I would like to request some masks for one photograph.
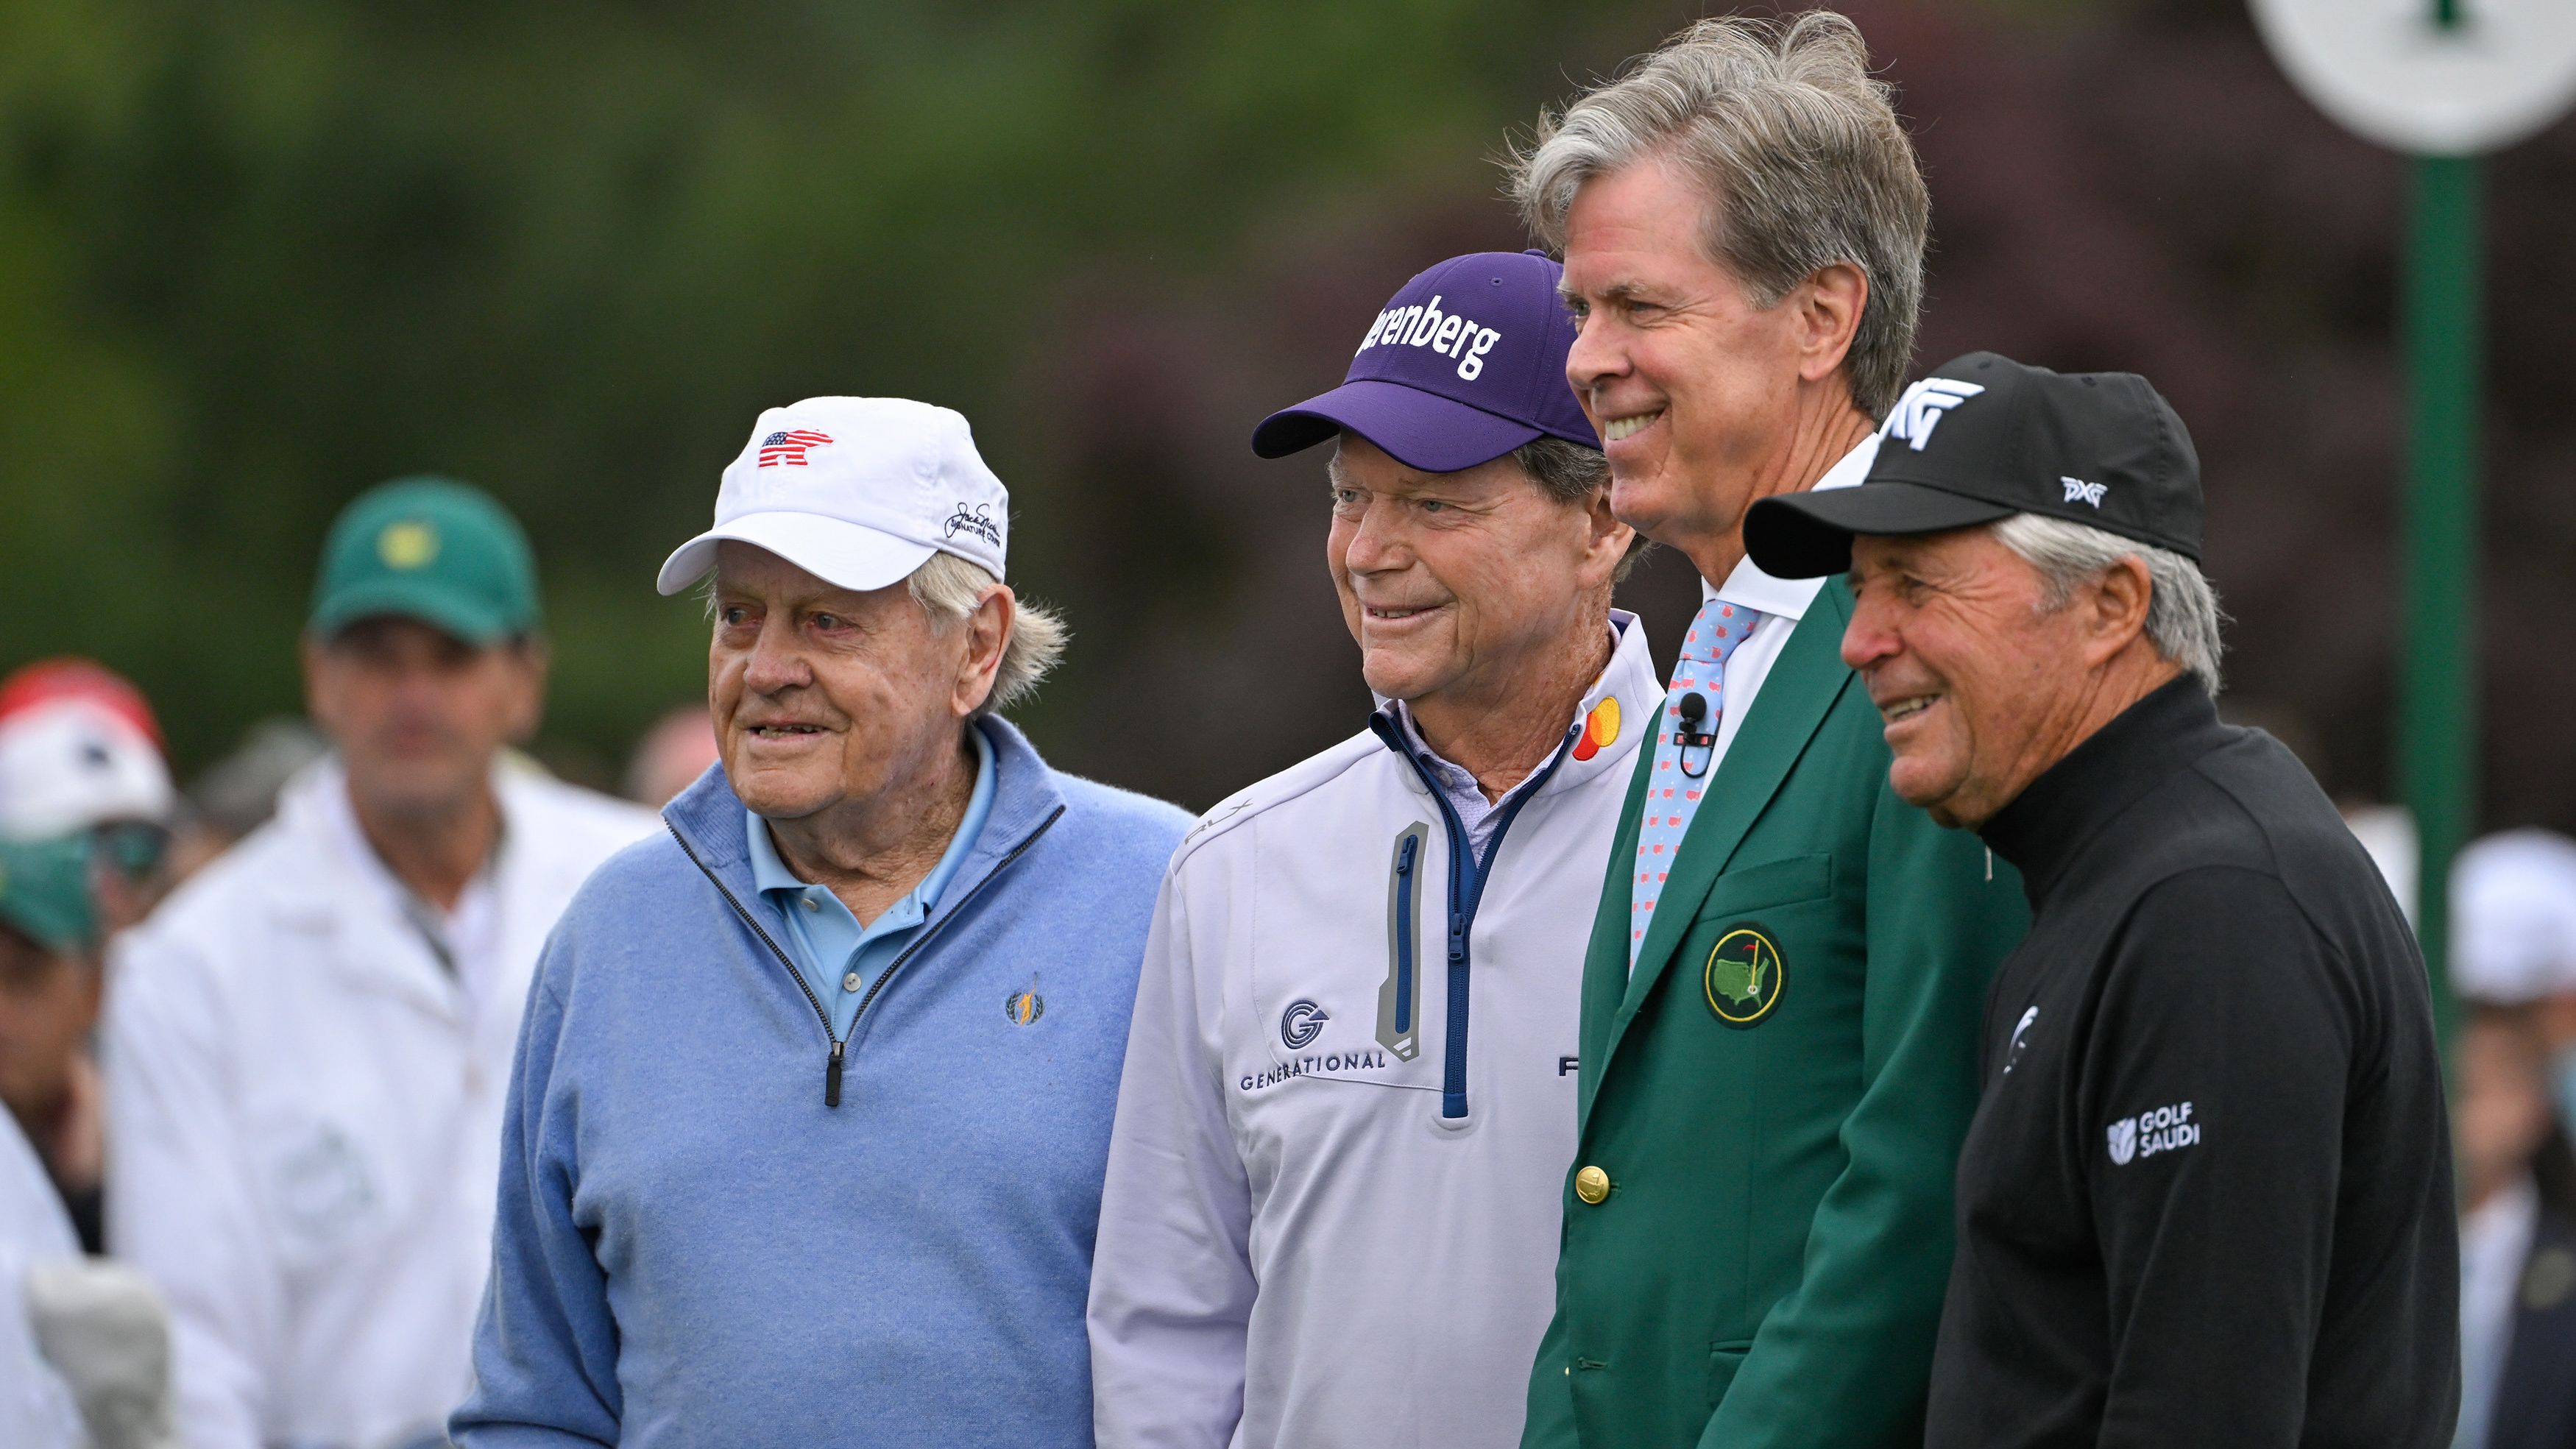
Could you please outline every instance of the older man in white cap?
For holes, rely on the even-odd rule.
[[[1091,1446],[1085,1298],[1123,1044],[1159,877],[1188,820],[1177,809],[1057,773],[996,713],[1030,691],[1061,649],[1062,626],[1003,584],[1009,501],[955,412],[897,399],[820,398],[765,412],[719,489],[715,527],[675,551],[659,576],[666,595],[711,576],[709,688],[721,762],[664,809],[667,835],[617,857],[584,887],[540,965],[507,1119],[494,1269],[475,1351],[478,1390],[452,1421],[460,1444]]]

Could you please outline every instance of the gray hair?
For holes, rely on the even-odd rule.
[[[1059,613],[1026,599],[1015,600],[1015,618],[989,693],[977,716],[1006,710],[1026,700],[1061,659],[1070,632]],[[953,629],[970,615],[1000,580],[979,565],[941,550],[918,567],[906,580],[910,594],[937,629]]]
[[[1836,263],[1854,265],[1868,281],[1864,308],[1845,362],[1852,398],[1874,418],[1883,418],[1899,396],[1910,364],[1922,295],[1930,200],[1915,150],[1891,103],[1891,88],[1869,74],[1867,47],[1855,23],[1833,12],[1811,11],[1781,21],[1727,17],[1699,21],[1556,115],[1542,114],[1529,147],[1510,156],[1510,190],[1532,232],[1561,253],[1567,215],[1582,184],[1659,154],[1675,157],[1708,197],[1704,252],[1740,280],[1758,307],[1775,307],[1801,282]]]
[[[1603,450],[1547,434],[1513,451],[1512,456],[1548,499],[1570,507],[1585,505],[1595,491],[1609,486],[1610,472]],[[1614,571],[1613,585],[1626,581],[1638,562],[1655,546],[1640,532]]]
[[[2063,607],[2077,587],[2126,558],[2137,557],[2147,568],[2152,588],[2143,633],[2161,656],[2197,678],[2213,697],[2220,693],[2223,614],[2214,587],[2194,562],[2179,554],[2094,527],[2042,515],[2016,513],[1991,525],[1992,534],[2008,549],[2038,570],[2049,591],[2048,607]]]

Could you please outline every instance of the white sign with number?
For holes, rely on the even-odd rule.
[[[2576,99],[2576,0],[2451,0],[2449,24],[2437,10],[2438,0],[2251,0],[2254,17],[2266,43],[2299,90],[2331,118],[2365,138],[2402,152],[2469,156],[2511,145],[2551,125]]]

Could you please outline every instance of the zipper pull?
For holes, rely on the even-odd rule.
[[[1407,835],[1403,840],[1396,867],[1396,872],[1399,876],[1409,874],[1413,866],[1416,848],[1419,840],[1419,836]]]
[[[845,1043],[839,1039],[832,1042],[825,1075],[825,1104],[827,1108],[837,1108],[841,1098]]]

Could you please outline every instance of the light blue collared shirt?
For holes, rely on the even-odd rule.
[[[833,1041],[846,1040],[867,990],[913,939],[979,837],[989,815],[995,791],[994,753],[980,728],[969,726],[977,757],[975,780],[963,818],[943,855],[924,879],[863,929],[847,906],[827,888],[798,879],[779,857],[763,818],[746,811],[748,852],[757,889],[789,922],[787,945],[800,973],[830,1014]]]

